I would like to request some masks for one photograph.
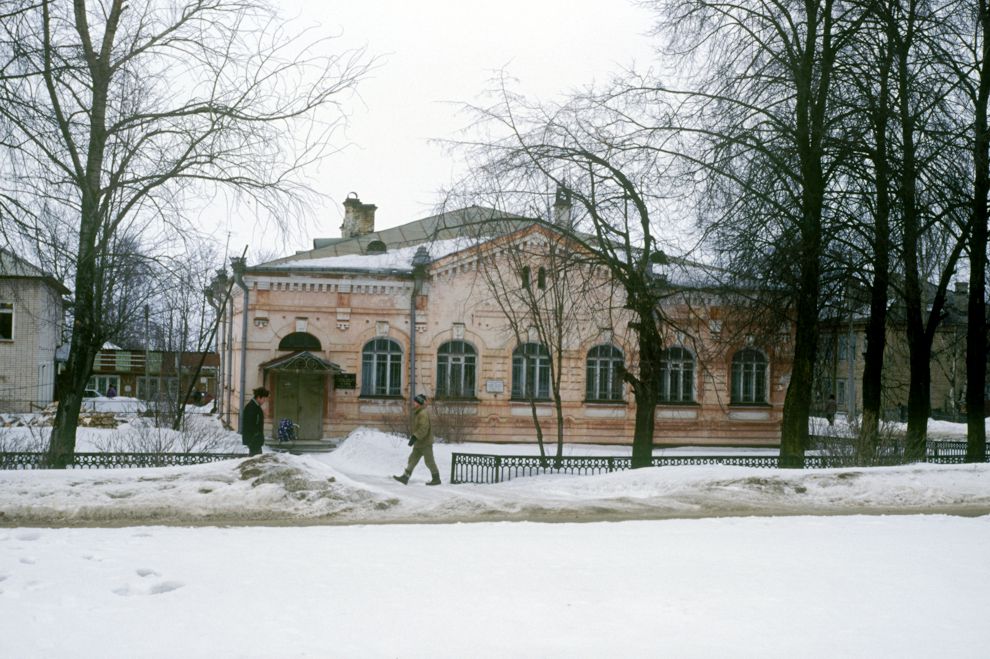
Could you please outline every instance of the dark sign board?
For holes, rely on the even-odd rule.
[[[356,373],[338,373],[334,375],[334,389],[356,389]]]

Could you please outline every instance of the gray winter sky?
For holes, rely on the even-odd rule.
[[[462,169],[430,139],[454,138],[467,121],[458,104],[478,100],[499,68],[518,80],[517,91],[546,101],[636,63],[644,65],[651,56],[649,31],[652,14],[626,0],[367,0],[358,3],[339,0],[282,0],[279,5],[287,16],[297,16],[299,25],[317,24],[327,33],[340,34],[340,47],[366,47],[370,55],[381,56],[381,64],[358,88],[359,97],[346,107],[350,116],[346,133],[340,133],[340,144],[348,146],[312,172],[315,187],[328,198],[313,212],[314,219],[287,244],[274,244],[272,231],[245,217],[232,217],[230,227],[217,226],[217,239],[229,241],[229,251],[237,254],[249,243],[248,262],[256,262],[260,249],[284,253],[311,247],[312,237],[338,237],[342,214],[341,203],[352,190],[366,203],[377,204],[376,228],[392,227],[433,213],[440,189],[449,185]]]

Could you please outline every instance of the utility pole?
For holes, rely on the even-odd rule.
[[[854,319],[855,306],[853,300],[853,286],[851,282],[847,285],[847,298],[849,309],[849,320],[847,346],[848,374],[847,396],[848,422],[852,423],[856,415],[855,361],[856,357]]]
[[[150,360],[150,337],[149,328],[150,308],[148,304],[144,304],[144,339],[145,347],[143,380],[144,380],[143,394],[146,402],[150,399],[150,378],[149,374]]]

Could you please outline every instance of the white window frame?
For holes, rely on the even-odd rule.
[[[13,341],[15,338],[16,331],[16,326],[15,322],[16,318],[15,313],[15,306],[13,302],[0,300],[0,316],[9,316],[10,320],[10,337],[0,335],[0,341]]]

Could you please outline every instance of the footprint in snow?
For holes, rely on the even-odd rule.
[[[153,585],[150,590],[149,594],[161,594],[176,590],[184,586],[183,583],[176,581],[166,581]]]
[[[170,592],[178,589],[184,587],[184,583],[176,581],[164,581],[152,585],[148,587],[133,588],[127,585],[112,590],[113,593],[122,596],[147,595],[155,595]]]

